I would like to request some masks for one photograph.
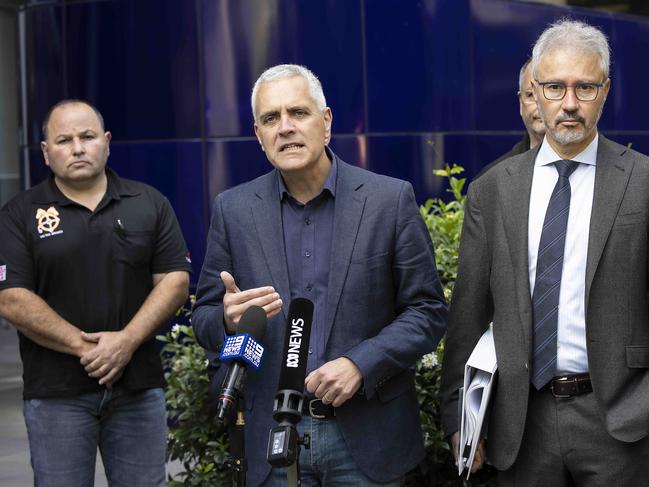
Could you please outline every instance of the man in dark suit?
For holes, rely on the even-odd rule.
[[[198,286],[192,321],[199,342],[209,350],[218,350],[227,334],[233,333],[243,312],[251,305],[262,306],[270,319],[263,342],[266,347],[263,367],[248,374],[246,389],[246,420],[245,433],[250,485],[286,485],[284,469],[271,470],[265,456],[277,388],[288,304],[294,297],[306,297],[315,303],[306,379],[307,401],[321,417],[304,416],[298,431],[311,433],[311,450],[302,450],[300,465],[304,485],[401,485],[405,474],[425,457],[413,373],[415,360],[434,349],[445,331],[446,309],[438,276],[431,241],[418,210],[411,184],[347,165],[327,147],[331,134],[332,114],[316,77],[303,66],[279,65],[265,71],[254,85],[252,96],[255,133],[274,170],[250,182],[215,197],[207,253]]]
[[[649,158],[599,136],[596,128],[610,87],[608,42],[600,30],[580,22],[564,20],[552,25],[540,36],[533,50],[534,95],[548,131],[539,149],[505,160],[469,187],[460,254],[458,277],[453,296],[442,382],[443,421],[445,430],[457,445],[457,392],[465,361],[486,326],[493,321],[498,368],[497,388],[492,399],[487,442],[487,456],[499,471],[499,486],[645,486],[649,472],[649,305],[648,300]]]
[[[476,179],[500,162],[511,157],[525,152],[536,147],[542,142],[545,132],[545,125],[538,112],[533,90],[531,67],[531,59],[528,59],[521,68],[519,74],[519,90],[517,94],[519,101],[519,113],[526,129],[524,137],[518,142],[507,152],[483,168],[474,179]]]

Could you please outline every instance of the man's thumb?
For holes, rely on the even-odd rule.
[[[232,275],[226,271],[222,271],[220,274],[221,279],[224,285],[226,292],[235,293],[240,292],[240,289],[238,288]]]

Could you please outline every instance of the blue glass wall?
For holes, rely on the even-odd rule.
[[[195,281],[204,255],[211,200],[220,191],[266,172],[270,168],[254,136],[249,96],[253,82],[264,69],[278,63],[304,63],[320,77],[334,115],[332,148],[350,163],[412,181],[419,200],[443,194],[443,183],[431,173],[446,162],[464,165],[468,178],[508,149],[523,135],[516,95],[519,70],[539,33],[553,20],[568,15],[600,26],[610,38],[613,51],[612,87],[599,128],[611,138],[649,154],[648,97],[638,96],[647,79],[644,55],[649,49],[649,19],[504,0],[145,0],[63,1],[31,2],[25,9],[27,45],[28,134],[32,184],[46,175],[38,148],[41,119],[50,105],[63,98],[87,98],[100,108],[113,135],[110,163],[121,175],[145,181],[160,189],[174,205],[193,257]]]

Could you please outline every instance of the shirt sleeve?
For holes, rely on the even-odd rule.
[[[187,248],[179,225],[174,212],[169,202],[166,198],[162,197],[158,209],[158,220],[157,224],[155,245],[152,266],[153,273],[165,273],[182,270],[191,272],[191,262]]]
[[[31,247],[27,235],[22,213],[15,199],[0,210],[0,266],[0,290],[11,288],[24,288],[34,290],[33,261]]]

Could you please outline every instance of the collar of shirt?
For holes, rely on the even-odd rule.
[[[127,180],[122,180],[112,168],[106,167],[107,183],[107,188],[106,192],[108,200],[114,199],[117,200],[124,196],[135,196],[140,192],[131,187]],[[54,178],[54,174],[50,174],[46,182],[42,187],[42,191],[34,196],[34,202],[42,204],[55,203],[62,205],[66,205],[75,204],[62,193],[56,184]]]
[[[328,157],[332,162],[330,170],[324,185],[321,191],[314,199],[318,198],[325,190],[329,191],[331,195],[335,198],[335,194],[337,177],[337,156],[325,145],[325,151]],[[278,183],[278,194],[281,202],[285,195],[294,199],[286,187],[280,172],[276,170]]]
[[[562,159],[547,142],[547,137],[544,138],[536,158],[535,167],[552,164],[555,161]],[[596,164],[598,145],[598,133],[596,135],[589,145],[581,152],[575,156],[570,159],[581,163],[595,166]]]

